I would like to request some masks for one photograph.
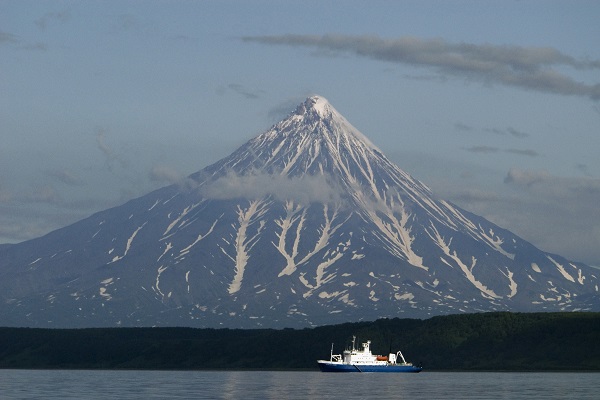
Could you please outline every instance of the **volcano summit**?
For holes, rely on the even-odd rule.
[[[433,197],[428,188],[392,163],[323,98],[314,95],[298,106],[290,115],[225,158],[188,177],[186,181],[153,192],[33,240],[0,247],[0,320],[4,326],[59,327],[141,326],[245,327],[302,327],[390,317],[426,317],[443,314],[491,311],[600,311],[598,270],[540,250],[512,233],[450,203]]]

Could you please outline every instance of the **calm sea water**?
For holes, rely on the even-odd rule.
[[[451,373],[425,372],[418,374],[336,374],[315,372],[225,371],[146,371],[0,370],[0,399],[227,399],[261,400],[266,399],[429,399],[497,399],[526,400],[539,399],[600,399],[600,373],[523,373],[455,372]]]

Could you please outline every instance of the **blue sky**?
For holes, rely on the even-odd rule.
[[[230,154],[241,144],[270,127],[311,94],[322,95],[396,164],[431,187],[435,194],[508,229],[544,250],[600,267],[600,115],[600,2],[592,1],[52,1],[0,0],[0,241],[13,243],[33,238],[176,181]]]

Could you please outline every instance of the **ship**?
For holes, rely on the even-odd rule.
[[[317,360],[318,366],[322,372],[388,372],[393,373],[408,372],[417,373],[422,371],[422,367],[414,365],[406,361],[401,351],[394,353],[390,351],[387,356],[372,354],[370,347],[371,343],[370,339],[362,343],[362,349],[355,348],[356,337],[353,337],[351,349],[344,350],[342,354],[333,354],[333,342],[331,347],[330,360]]]

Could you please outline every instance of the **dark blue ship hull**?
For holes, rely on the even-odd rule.
[[[322,372],[375,372],[398,373],[404,373],[408,372],[417,373],[423,369],[412,365],[396,365],[392,364],[382,365],[373,365],[365,364],[361,365],[355,364],[348,364],[322,361],[318,362],[319,367]]]

